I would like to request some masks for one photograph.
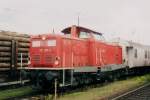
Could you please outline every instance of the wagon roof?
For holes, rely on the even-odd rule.
[[[90,29],[84,27],[78,26],[76,26],[77,28],[86,32],[89,32],[97,34],[102,35],[102,33],[94,31]],[[64,29],[60,32],[66,33],[70,33],[71,29],[71,27],[68,27]]]

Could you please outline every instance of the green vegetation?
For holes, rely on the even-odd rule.
[[[109,98],[109,96],[112,96],[116,94],[121,93],[124,91],[128,91],[127,90],[135,88],[146,83],[150,82],[150,73],[149,75],[145,75],[128,79],[126,80],[118,81],[111,83],[110,83],[106,85],[94,88],[91,88],[85,89],[81,91],[67,94],[67,93],[64,95],[59,96],[57,99],[58,100],[94,100],[92,99],[96,100],[98,99],[98,100],[102,98],[106,98],[105,99]],[[28,95],[35,93],[35,92],[30,86],[27,86],[23,87],[15,89],[4,90],[0,90],[0,100],[11,98],[12,98]],[[52,100],[53,98],[53,96],[51,94],[47,96],[44,98],[47,100]]]
[[[83,91],[67,94],[66,94],[62,96],[58,97],[58,100],[92,100],[107,99],[111,96],[113,96],[119,93],[120,93],[130,90],[128,89],[132,89],[144,84],[150,82],[150,74],[148,75],[139,76],[132,78],[126,80],[118,81],[105,85],[101,87],[94,88],[90,88]],[[47,100],[51,100],[52,96],[51,98],[51,95],[50,95],[46,97]]]
[[[0,100],[11,98],[17,97],[20,96],[28,95],[33,92],[32,88],[28,86],[24,86],[26,87],[23,87],[15,89],[4,90],[0,91]]]

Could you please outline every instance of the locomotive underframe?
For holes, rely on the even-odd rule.
[[[110,80],[115,77],[120,77],[122,75],[126,75],[127,73],[126,67],[120,67],[121,65],[112,65],[110,66],[107,66],[109,70],[102,70],[102,68],[98,67],[80,67],[72,69],[61,69],[59,68],[54,70],[53,68],[42,68],[30,68],[30,77],[33,82],[35,86],[40,87],[40,89],[46,88],[45,89],[51,88],[50,87],[50,86],[54,87],[54,80],[57,79],[59,84],[59,87],[74,86],[76,86],[84,84],[88,84],[93,82],[102,81],[106,79]],[[116,66],[117,69],[111,69],[111,66],[113,67]]]
[[[77,86],[87,84],[95,82],[100,82],[108,80],[109,81],[114,81],[112,80],[117,79],[123,76],[129,75],[142,74],[150,72],[150,67],[147,66],[143,67],[136,67],[131,69],[128,67],[124,67],[120,69],[108,71],[101,71],[101,68],[96,68],[95,71],[91,72],[91,70],[84,72],[82,70],[76,69],[56,69],[58,70],[50,69],[45,69],[41,70],[41,68],[39,69],[30,69],[30,75],[29,75],[31,79],[34,84],[35,87],[39,89],[49,90],[54,88],[54,80],[57,79],[59,88],[60,87],[75,86]]]

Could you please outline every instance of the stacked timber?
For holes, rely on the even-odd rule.
[[[22,67],[26,67],[28,66],[29,54],[29,44],[30,36],[26,34],[20,34],[16,32],[4,31],[0,31],[0,70],[4,68],[8,69],[15,68],[17,69],[21,67],[22,64]],[[22,54],[22,59],[21,57]]]

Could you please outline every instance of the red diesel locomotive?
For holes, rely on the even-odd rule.
[[[34,85],[39,87],[43,89],[47,89],[49,87],[53,86],[54,82],[54,78],[58,80],[59,86],[63,87],[64,86],[70,86],[68,85],[75,86],[81,84],[85,84],[90,83],[96,80],[101,80],[105,75],[110,76],[116,71],[121,69],[123,60],[122,59],[122,49],[120,46],[112,44],[105,42],[105,41],[101,33],[82,27],[73,25],[73,26],[64,29],[62,32],[65,35],[51,34],[46,34],[34,36],[31,37],[30,52],[30,59],[31,63],[28,69],[30,69],[31,73],[30,74],[32,82],[33,80]]]

